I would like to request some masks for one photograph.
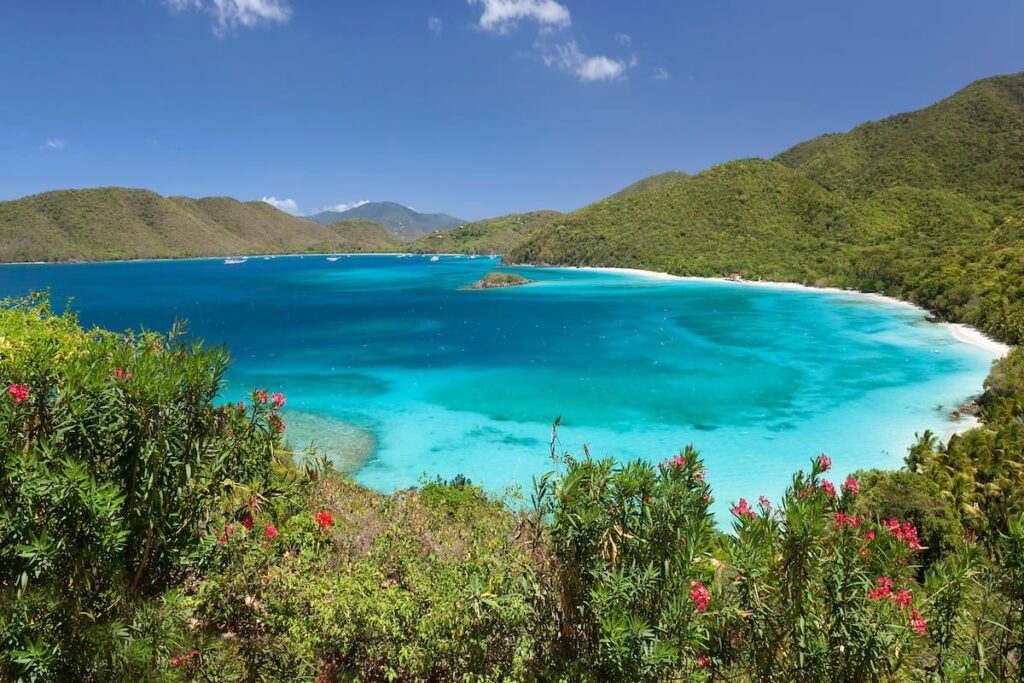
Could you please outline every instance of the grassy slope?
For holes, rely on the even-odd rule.
[[[339,235],[337,229],[286,214],[263,202],[242,202],[226,197],[195,199],[184,197],[167,198],[146,190],[119,188],[55,191],[0,203],[0,261],[54,261],[209,256],[239,254],[338,251],[363,246],[359,236]],[[367,246],[379,246],[382,238],[378,235]]]
[[[401,251],[405,243],[402,239],[383,226],[372,221],[360,219],[345,219],[326,224],[334,233],[341,246],[332,249],[337,252],[392,252]]]
[[[624,188],[611,196],[619,197],[643,191],[671,183],[672,181],[687,177],[686,173],[679,171],[670,171],[646,177]]]
[[[544,210],[523,214],[512,214],[465,224],[449,231],[432,233],[419,238],[408,245],[408,250],[417,253],[476,253],[481,254],[504,253],[541,229],[557,220],[562,214],[556,211]]]
[[[861,125],[849,133],[822,136],[796,146],[771,161],[745,160],[723,164],[695,176],[679,178],[636,192],[616,195],[561,218],[506,254],[508,262],[639,267],[690,275],[719,276],[738,271],[749,278],[790,280],[813,284],[831,284],[889,293],[930,307],[948,317],[977,325],[1011,343],[1024,338],[1024,243],[1021,233],[1024,202],[1024,73],[981,80],[927,109]]]

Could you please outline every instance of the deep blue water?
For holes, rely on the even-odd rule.
[[[719,512],[738,497],[779,496],[794,471],[822,450],[833,456],[837,477],[858,468],[899,466],[916,433],[927,428],[941,435],[953,429],[945,414],[978,390],[993,358],[989,352],[955,341],[945,328],[925,322],[920,310],[849,294],[781,290],[716,282],[672,281],[593,271],[525,269],[517,271],[539,282],[525,287],[483,291],[461,290],[496,266],[493,259],[354,256],[335,261],[310,257],[253,258],[237,266],[206,260],[0,267],[0,295],[18,295],[49,286],[56,307],[70,296],[84,323],[116,328],[168,329],[174,319],[187,319],[193,333],[231,348],[235,358],[226,399],[232,400],[256,386],[287,393],[287,435],[298,446],[314,439],[346,467],[357,461],[356,479],[381,491],[414,484],[422,474],[465,475],[495,491],[516,483],[529,487],[532,476],[551,468],[548,444],[552,419],[561,415],[560,448],[579,454],[585,441],[594,455],[662,460],[692,442],[705,456]]]

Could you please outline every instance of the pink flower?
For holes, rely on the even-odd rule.
[[[695,580],[690,580],[691,590],[689,594],[691,600],[694,604],[698,612],[702,612],[706,610],[710,597],[709,593],[703,583]]]
[[[675,468],[682,469],[685,465],[685,458],[681,455],[677,455],[669,459],[664,460],[661,464],[662,468]]]
[[[326,511],[320,511],[314,514],[314,518],[321,529],[325,530],[334,524],[334,520],[331,514]]]
[[[177,667],[181,666],[182,662],[182,661],[181,657],[176,655],[177,656],[172,657],[171,662],[170,662],[172,667]]]
[[[872,600],[877,600],[890,595],[893,587],[893,582],[891,578],[883,576],[880,576],[877,581],[878,585],[874,590],[869,591],[868,597]]]
[[[703,655],[696,660],[696,665],[698,669],[703,669],[707,668],[710,664],[710,660],[707,656]]]
[[[260,403],[266,403],[268,400],[268,393],[266,389],[259,390],[254,390],[254,398]]]
[[[869,556],[869,552],[867,547],[862,547],[859,552],[861,557],[865,559]]]
[[[19,404],[23,402],[27,399],[28,391],[27,385],[21,384],[11,384],[8,390],[14,400],[15,404]]]
[[[835,497],[835,487],[832,483],[827,480],[822,480],[822,487],[827,495],[830,497]]]
[[[900,524],[896,519],[890,519],[880,522],[899,540],[905,542],[910,550],[916,551],[922,549],[918,536],[917,528],[907,522]]]
[[[819,466],[822,472],[826,472],[830,470],[832,462],[828,455],[822,453],[817,460]]]
[[[274,393],[270,394],[270,402],[274,408],[280,408],[284,406],[286,401],[285,396],[281,393]]]
[[[848,492],[852,495],[855,496],[859,495],[859,485],[857,479],[853,477],[848,477],[846,481],[843,485],[843,490]]]
[[[910,624],[913,630],[919,635],[925,635],[927,628],[926,620],[920,616],[918,609],[914,608],[912,611],[910,619]]]
[[[751,520],[755,519],[756,515],[749,505],[745,498],[740,498],[738,505],[733,507],[731,513],[738,517],[746,517]]]
[[[762,495],[763,496],[759,496],[759,503],[767,512],[771,512],[772,508],[772,504],[766,497]]]
[[[242,524],[246,529],[251,530],[253,527],[254,522],[252,516],[247,514],[242,520]]]
[[[905,608],[911,605],[912,597],[909,591],[905,589],[900,589],[898,593],[892,598],[902,612]]]
[[[870,541],[874,541],[876,537],[875,531],[874,530],[870,530],[866,532],[864,536],[865,540]]]
[[[267,539],[277,537],[279,533],[275,526],[271,524],[267,524],[265,528],[265,535]]]
[[[129,381],[132,377],[132,373],[129,371],[127,371],[120,367],[115,369],[115,376],[118,380]]]

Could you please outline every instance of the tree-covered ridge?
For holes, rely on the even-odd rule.
[[[972,324],[1004,340],[1016,343],[1024,334],[1024,242],[1020,230],[1024,209],[1024,73],[983,80],[926,109],[859,126],[849,133],[824,136],[792,148],[772,161],[746,160],[729,163],[632,194],[614,196],[567,215],[507,253],[507,262],[636,267],[697,276],[727,276],[734,271],[750,279],[769,279],[879,291],[921,304],[948,318]]]
[[[421,213],[395,202],[367,202],[342,212],[334,211],[323,211],[307,218],[324,224],[347,219],[360,219],[372,221],[382,225],[404,240],[411,240],[436,230],[445,230],[453,228],[464,223],[461,219],[442,213],[431,214]]]
[[[881,121],[865,123],[844,134],[827,135],[799,144],[777,156],[775,160],[798,169],[827,188],[854,197],[867,197],[879,190],[897,186],[954,190],[969,197],[993,199],[1024,191],[1024,73],[988,78],[974,82],[952,96],[922,110],[896,115]]]
[[[383,226],[372,221],[361,219],[345,219],[326,224],[334,234],[337,242],[332,244],[331,249],[322,251],[331,251],[339,253],[357,253],[362,252],[385,253],[401,251],[405,243],[402,239]]]
[[[339,235],[335,229],[284,213],[263,202],[242,202],[226,197],[189,198],[185,197],[165,197],[147,190],[111,187],[85,190],[60,190],[0,203],[0,262],[135,259],[362,250],[380,245],[378,236],[365,244],[359,236]]]
[[[542,228],[553,223],[563,214],[555,211],[543,210],[522,214],[512,214],[464,224],[451,230],[434,232],[419,238],[407,245],[407,251],[418,253],[503,254],[537,232]]]
[[[669,171],[659,174],[649,176],[635,182],[611,196],[622,196],[639,192],[666,184],[674,180],[682,178],[688,175],[681,171]]]

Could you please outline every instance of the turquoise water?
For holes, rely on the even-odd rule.
[[[988,351],[955,341],[945,328],[927,323],[919,310],[851,294],[782,290],[715,282],[671,281],[614,273],[550,269],[517,270],[537,283],[524,287],[483,291],[461,290],[496,266],[493,259],[357,256],[336,260],[309,256],[251,260],[234,266],[210,260],[23,266],[0,267],[0,294],[13,295],[50,286],[55,303],[72,296],[83,322],[117,328],[167,329],[175,318],[188,319],[192,332],[233,349],[228,400],[258,386],[286,392],[288,435],[299,446],[314,438],[365,484],[384,491],[415,484],[422,474],[463,475],[496,491],[550,469],[549,441],[551,420],[561,415],[560,449],[579,454],[586,442],[594,455],[662,460],[691,442],[705,455],[718,513],[737,497],[779,496],[793,472],[822,450],[832,455],[837,476],[858,468],[899,466],[916,433],[927,428],[944,435],[954,427],[945,415],[980,388],[993,357]]]

